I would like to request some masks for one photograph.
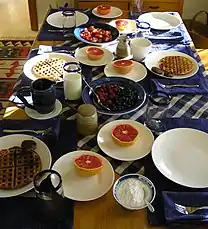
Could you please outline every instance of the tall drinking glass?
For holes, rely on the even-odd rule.
[[[169,107],[169,105],[171,100],[171,96],[168,94],[167,93],[158,91],[158,92],[150,94],[148,97],[148,101],[146,113],[146,119],[144,124],[151,130],[152,130],[153,133],[158,134],[161,132],[165,131],[164,117],[165,118],[166,118]]]
[[[40,206],[39,207],[42,215],[45,215],[45,220],[54,220],[59,219],[63,216],[64,206],[64,198],[61,175],[57,172],[53,170],[44,170],[35,175],[34,182],[34,187],[36,194],[36,196]]]

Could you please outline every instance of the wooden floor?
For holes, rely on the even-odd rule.
[[[28,39],[35,38],[37,32],[31,31],[30,26],[29,16],[27,4],[27,0],[0,0],[0,39]]]

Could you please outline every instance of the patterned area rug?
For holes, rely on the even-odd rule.
[[[0,119],[2,118],[5,111],[5,109],[8,105],[8,99],[10,96],[17,79],[21,73],[22,71],[23,66],[26,60],[32,46],[33,41],[32,40],[28,41],[18,41],[16,40],[12,41],[4,40],[0,40]]]

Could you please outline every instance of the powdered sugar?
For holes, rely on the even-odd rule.
[[[118,199],[120,203],[126,206],[133,208],[139,208],[144,206],[145,205],[144,200],[145,194],[142,184],[143,186],[142,182],[137,179],[133,178],[129,178],[121,182],[118,187],[116,193]]]

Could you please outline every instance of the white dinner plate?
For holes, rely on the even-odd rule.
[[[0,149],[6,149],[10,148],[14,146],[21,146],[22,141],[27,140],[32,140],[37,143],[37,147],[35,151],[39,156],[41,160],[42,168],[42,170],[47,169],[49,169],[51,165],[51,154],[49,149],[44,142],[43,142],[37,138],[29,135],[19,134],[13,134],[11,135],[0,137]],[[16,189],[12,190],[6,189],[0,189],[0,197],[10,197],[20,195],[32,189],[33,187],[33,182],[32,182],[27,185],[21,188]]]
[[[78,150],[80,151],[75,151],[64,155],[55,162],[52,169],[56,170],[62,176],[64,196],[71,199],[78,201],[88,201],[96,199],[101,197],[107,193],[113,184],[114,180],[114,171],[109,161],[100,155],[96,153],[90,151],[86,151]],[[79,175],[75,169],[74,164],[74,160],[83,154],[87,154],[94,155],[98,157],[102,160],[103,166],[102,170],[97,174],[93,176],[87,177],[83,177]]]
[[[25,107],[25,112],[30,118],[38,120],[45,120],[53,118],[57,116],[61,113],[62,109],[62,105],[61,103],[57,98],[55,102],[55,107],[53,111],[47,114],[42,114],[38,112],[35,110],[31,109],[27,107]]]
[[[145,13],[139,16],[138,20],[140,21],[147,22],[150,24],[152,29],[159,30],[169,30],[178,27],[181,23],[181,21],[179,17],[175,16],[165,12],[164,13],[160,12],[152,12],[148,13]]]
[[[113,158],[118,160],[127,161],[133,161],[144,157],[148,154],[149,154],[152,147],[152,145],[154,141],[154,137],[151,131],[146,127],[142,124],[133,120],[117,120],[109,123],[103,126],[100,130],[97,136],[97,141],[100,148],[104,153]],[[134,144],[130,146],[126,147],[121,146],[117,144],[116,144],[111,135],[112,134],[112,130],[119,124],[129,124],[136,128],[139,134],[138,138]]]
[[[67,62],[77,62],[77,60],[73,57],[68,54],[58,53],[47,53],[40,55],[38,55],[30,59],[24,64],[23,71],[24,73],[29,79],[34,80],[38,78],[33,72],[33,70],[32,70],[34,66],[35,65],[40,61],[42,61],[48,58],[59,58],[63,59]]]
[[[195,59],[188,55],[184,53],[176,51],[156,51],[154,52],[149,54],[145,59],[145,64],[148,69],[155,74],[162,77],[170,79],[181,79],[188,78],[194,75],[198,72],[199,68],[199,67]],[[184,75],[180,75],[171,77],[162,76],[158,74],[157,74],[151,70],[153,66],[154,67],[159,67],[159,60],[167,56],[183,56],[187,58],[192,61],[193,65],[194,65],[193,70],[189,73]]]
[[[122,15],[123,13],[124,12],[120,9],[116,7],[111,6],[111,9],[109,13],[105,15],[102,15],[97,12],[97,7],[92,10],[92,13],[96,16],[102,18],[116,18]]]
[[[119,33],[122,34],[129,34],[135,32],[136,32],[136,21],[134,20],[127,19],[123,19],[121,20],[125,20],[128,21],[129,25],[128,28],[127,28],[122,31],[119,30]],[[109,22],[109,26],[110,25],[114,27],[117,28],[116,26],[116,22],[117,20],[111,20],[113,21]],[[118,21],[119,20],[121,19],[118,19]]]
[[[133,63],[134,65],[132,70],[128,73],[124,75],[125,74],[121,74],[116,71],[115,70],[113,66],[113,62],[110,63],[105,67],[104,72],[107,77],[113,77],[117,76],[118,77],[122,77],[130,79],[136,82],[140,81],[146,77],[147,73],[147,71],[145,67],[141,64],[135,61],[133,61]]]
[[[97,60],[90,60],[87,55],[86,52],[87,49],[91,47],[97,47],[95,46],[87,46],[77,50],[75,54],[75,56],[76,60],[83,64],[90,66],[101,66],[106,65],[110,62],[113,61],[114,57],[112,53],[107,49],[99,47],[98,48],[102,49],[104,51],[104,55],[101,59]]]
[[[208,181],[207,177],[208,171],[208,134],[204,132],[198,130],[186,128],[177,128],[167,131],[159,136],[155,141],[152,148],[152,155],[153,161],[159,171],[165,176],[172,181],[181,185],[193,188],[208,188]]]
[[[48,16],[46,20],[49,25],[59,28],[63,28],[63,23],[65,23],[65,27],[67,28],[71,28],[75,26],[73,25],[71,25],[71,21],[69,20],[65,20],[63,15],[62,14],[63,11],[60,11],[53,13]],[[85,14],[81,12],[77,11],[76,12],[76,27],[86,23],[89,21],[89,17]]]

